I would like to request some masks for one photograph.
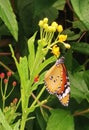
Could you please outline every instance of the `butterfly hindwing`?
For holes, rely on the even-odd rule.
[[[56,61],[56,62],[47,72],[45,76],[45,84],[47,89],[49,93],[54,94],[58,97],[59,101],[63,104],[61,105],[68,106],[70,94],[70,87],[69,78],[67,73],[66,68],[64,64],[64,57],[61,57],[60,59]]]

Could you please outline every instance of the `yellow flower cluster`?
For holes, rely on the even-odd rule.
[[[63,29],[62,25],[59,25],[55,22],[51,22],[53,23],[50,25],[48,25],[48,18],[44,18],[44,19],[39,21],[39,26],[44,29],[46,30],[44,31],[52,32],[56,32],[56,30],[61,33],[63,30]]]
[[[52,23],[50,26],[48,23],[48,18],[44,18],[44,19],[39,21],[40,31],[40,39],[44,41],[43,44],[45,41],[45,45],[44,43],[43,45],[51,49],[53,54],[57,57],[59,57],[60,53],[60,49],[59,46],[56,45],[59,43],[65,44],[64,45],[68,50],[70,48],[70,44],[64,42],[67,40],[67,35],[61,34],[63,31],[63,26],[62,25],[58,25],[56,22],[52,22]],[[56,37],[54,42],[53,43],[54,33],[57,32],[58,33],[57,37]]]

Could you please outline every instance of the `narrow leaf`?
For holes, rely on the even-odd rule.
[[[34,46],[35,38],[37,33],[35,33],[28,41],[28,48],[29,52],[28,59],[29,68],[31,71],[35,60],[35,50]]]
[[[17,122],[16,123],[13,130],[19,130],[20,122],[20,120]]]

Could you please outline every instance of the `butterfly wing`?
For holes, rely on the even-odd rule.
[[[67,106],[68,106],[70,94],[70,86],[69,79],[67,73],[66,68],[64,64],[64,59],[63,57],[59,59],[56,63],[56,64],[53,65],[47,72],[45,76],[45,84],[47,89],[50,94],[55,94],[58,98],[62,104],[62,105]]]
[[[68,106],[70,95],[70,85],[69,78],[67,73],[66,68],[64,64],[62,64],[63,72],[62,78],[63,76],[63,78],[61,86],[62,87],[65,89],[62,91],[61,90],[57,91],[57,94],[56,94],[62,104],[62,105],[67,106]]]

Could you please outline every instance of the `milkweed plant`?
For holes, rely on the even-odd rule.
[[[45,66],[46,67],[51,63],[55,61],[60,57],[61,53],[61,48],[60,50],[61,44],[65,49],[69,49],[71,45],[66,42],[67,38],[67,35],[63,34],[63,29],[62,25],[58,25],[56,22],[52,22],[52,23],[50,26],[48,23],[48,18],[44,18],[44,19],[39,21],[40,33],[40,37],[38,41],[37,38],[37,32],[29,39],[27,43],[28,47],[28,56],[20,57],[19,62],[17,60],[14,53],[13,47],[10,45],[9,45],[12,55],[13,58],[15,62],[20,79],[20,90],[21,96],[19,99],[15,98],[11,103],[10,106],[7,107],[5,103],[6,101],[12,93],[17,84],[16,81],[13,81],[12,86],[12,88],[9,93],[7,93],[8,85],[9,80],[12,74],[9,71],[7,74],[7,78],[5,78],[5,74],[3,73],[0,74],[1,84],[0,88],[2,99],[2,118],[4,118],[3,115],[4,114],[7,120],[11,126],[9,126],[7,122],[2,122],[3,126],[1,125],[0,124],[0,128],[2,128],[3,130],[4,124],[7,125],[7,129],[10,130],[14,129],[19,130],[24,130],[27,121],[36,118],[27,116],[34,111],[37,107],[41,107],[49,101],[46,99],[42,99],[44,100],[40,101],[40,98],[43,93],[45,89],[44,80],[44,76],[46,72]],[[17,109],[19,106],[20,104],[21,106],[21,112],[23,113],[17,113]],[[37,96],[36,94],[35,96],[34,91],[38,89],[39,86],[40,90]],[[19,117],[17,122],[15,122],[16,117],[20,116]],[[32,100],[32,101],[29,106],[29,101],[31,100]],[[43,88],[42,85],[39,84],[43,84]],[[3,86],[4,84],[4,88],[2,88]],[[32,98],[34,99],[33,101]]]

